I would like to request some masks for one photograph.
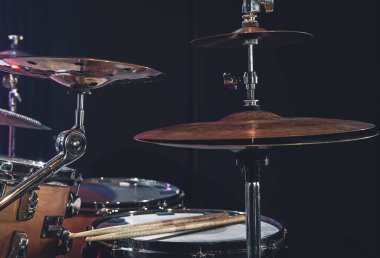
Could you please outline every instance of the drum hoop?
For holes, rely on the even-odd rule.
[[[207,253],[229,254],[236,253],[244,253],[246,250],[246,242],[241,240],[226,241],[218,242],[187,243],[181,242],[167,242],[151,240],[122,239],[124,240],[108,241],[102,241],[94,243],[102,249],[108,248],[112,245],[112,252],[116,253],[119,255],[133,252],[142,253],[179,254],[177,255],[184,254],[196,253],[200,251]],[[262,239],[262,247],[263,253],[270,250],[281,250],[285,245],[286,229],[277,221],[268,217],[261,216],[262,221],[276,227],[279,231]],[[205,213],[222,212],[222,210],[206,209],[186,209],[182,210],[166,209],[168,210],[163,210],[128,212],[104,217],[96,219],[92,224],[95,229],[101,222],[105,222],[112,218],[117,218],[123,216],[150,214],[159,212],[178,213]],[[228,211],[233,215],[244,214],[244,212],[234,211]],[[177,253],[179,249],[182,253]]]
[[[0,155],[0,180],[5,182],[8,184],[13,184],[18,183],[24,180],[24,179],[44,166],[45,163],[41,161],[35,161],[21,158],[4,156],[5,155]],[[49,184],[56,185],[55,182],[59,182],[62,185],[68,185],[66,186],[74,185],[82,181],[79,174],[77,174],[75,169],[64,167],[44,181],[44,183]],[[1,170],[1,166],[5,164],[5,162],[9,162],[12,167],[10,171]]]
[[[119,213],[121,212],[127,212],[132,211],[135,209],[141,208],[153,210],[159,210],[160,206],[159,202],[166,202],[168,206],[172,206],[178,204],[180,204],[186,194],[182,191],[174,195],[163,198],[151,200],[146,202],[129,202],[107,203],[87,203],[82,201],[81,208],[81,213],[89,213],[93,214],[96,213],[101,209],[105,208],[106,209],[111,209]]]
[[[106,185],[108,179],[113,181],[111,182],[125,182],[129,181],[139,183],[139,182],[144,183],[159,184],[161,185],[170,184],[171,186],[176,188],[172,195],[168,195],[164,197],[147,201],[139,201],[117,202],[87,202],[82,198],[81,212],[88,213],[97,213],[101,209],[111,209],[117,212],[127,212],[137,208],[145,208],[150,210],[159,209],[162,204],[162,202],[166,202],[169,207],[172,207],[172,205],[179,204],[183,199],[185,195],[183,191],[178,187],[170,183],[150,179],[138,178],[135,177],[125,178],[120,177],[114,178],[99,177],[101,178],[90,178],[84,179],[82,184],[82,188],[86,186],[86,183],[95,184]],[[104,182],[100,181],[104,179]],[[161,208],[167,208],[166,206]]]

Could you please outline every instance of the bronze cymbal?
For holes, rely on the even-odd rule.
[[[17,57],[15,58],[3,58],[0,62],[0,70],[14,74],[18,74],[32,77],[43,78],[49,78],[67,87],[78,87],[76,86],[86,87],[91,90],[116,82],[126,83],[139,82],[150,82],[164,77],[164,74],[151,68],[132,64],[105,60],[86,58],[39,57]]]
[[[12,126],[21,128],[25,128],[43,130],[50,130],[52,129],[44,125],[40,122],[36,120],[20,114],[6,110],[2,109],[0,109],[0,124],[3,125]]]
[[[211,36],[192,40],[191,44],[198,47],[213,48],[246,48],[246,40],[258,40],[254,47],[275,47],[294,43],[313,38],[311,34],[304,32],[295,31],[275,30],[266,30],[262,28],[256,27],[243,27],[231,33]]]
[[[0,54],[0,58],[5,58],[20,57],[24,57],[31,56],[30,54],[20,50],[14,49],[12,49],[10,50],[1,51]]]
[[[134,137],[135,140],[144,142],[177,147],[204,149],[216,149],[239,150],[250,148],[263,148],[296,145],[303,145],[350,141],[363,139],[375,136],[378,134],[373,124],[355,121],[319,118],[285,118],[269,112],[263,111],[246,111],[230,115],[216,122],[205,122],[176,125],[141,133]]]

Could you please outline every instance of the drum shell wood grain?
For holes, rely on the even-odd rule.
[[[42,239],[41,234],[45,216],[65,216],[67,202],[70,190],[70,186],[47,184],[42,184],[39,190],[35,190],[38,196],[38,204],[33,219],[26,221],[17,221],[16,216],[20,201],[18,200],[5,209],[0,214],[0,223],[1,227],[0,232],[0,258],[5,258],[8,254],[13,233],[16,231],[25,232],[27,235],[29,240],[28,249],[28,257],[49,258],[54,257],[56,254],[59,241],[57,237]],[[12,185],[6,185],[6,191],[9,191],[12,187]]]

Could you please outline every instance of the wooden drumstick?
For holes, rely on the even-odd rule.
[[[137,224],[131,224],[125,225],[115,226],[104,228],[81,232],[75,233],[70,233],[69,238],[74,238],[91,236],[95,236],[105,234],[120,232],[127,230],[135,230],[148,228],[158,227],[166,225],[174,225],[178,223],[189,223],[199,221],[229,217],[228,212],[224,211],[226,212],[213,213],[205,215],[201,215],[197,216],[165,220],[148,222]]]
[[[240,223],[245,222],[245,215],[239,215],[226,218],[221,218],[213,220],[209,220],[187,223],[179,223],[175,225],[171,225],[161,226],[160,228],[152,229],[147,228],[143,230],[130,232],[128,231],[114,233],[85,238],[86,242],[97,241],[115,240],[119,239],[128,238],[140,237],[159,234],[176,232],[190,230],[203,229],[215,227],[220,226]]]

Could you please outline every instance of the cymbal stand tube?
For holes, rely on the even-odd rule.
[[[84,99],[85,93],[81,92],[79,93],[77,93],[77,107],[75,111],[75,120],[74,125],[72,129],[76,129],[79,130],[83,132],[85,131],[84,126]]]
[[[262,253],[261,250],[261,228],[260,205],[260,174],[263,165],[267,165],[269,159],[263,154],[250,151],[242,151],[237,154],[236,161],[237,165],[241,170],[245,178],[245,202],[246,220],[246,224],[247,258],[261,258]]]
[[[258,107],[258,100],[255,99],[255,91],[256,85],[258,82],[258,78],[256,73],[254,70],[254,58],[253,60],[254,52],[254,45],[257,44],[257,40],[251,40],[247,42],[248,48],[248,72],[245,73],[243,77],[247,93],[246,99],[242,102],[244,102],[244,107],[247,109],[254,109]]]
[[[8,89],[9,89],[8,99],[9,105],[9,110],[13,112],[17,112],[17,102],[21,102],[22,100],[17,88],[18,78],[18,76],[13,74],[8,74],[4,76],[3,75],[2,83],[3,81],[3,86]],[[15,144],[16,140],[15,127],[11,126],[9,126],[8,143],[8,156],[13,157],[15,156]],[[19,41],[23,40],[23,36],[21,35],[9,35],[8,37],[11,42],[11,49],[13,50],[17,50],[19,43]]]
[[[0,212],[3,210],[28,191],[37,187],[44,180],[64,167],[83,156],[86,150],[86,138],[84,134],[84,128],[83,124],[84,114],[84,96],[81,91],[78,95],[75,124],[73,129],[61,132],[58,136],[55,144],[58,154],[46,163],[45,163],[43,167],[28,177],[23,181],[15,186],[13,188],[0,198]]]

